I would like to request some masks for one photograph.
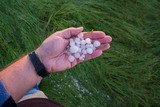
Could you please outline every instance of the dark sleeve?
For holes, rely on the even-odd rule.
[[[15,102],[11,96],[10,96],[5,87],[5,86],[1,80],[0,81],[0,107],[17,107]]]
[[[17,107],[17,106],[15,102],[12,97],[10,97],[3,103],[2,107]]]

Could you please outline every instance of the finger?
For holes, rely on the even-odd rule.
[[[110,45],[108,44],[103,44],[96,49],[104,51],[110,48]]]
[[[102,50],[96,50],[90,55],[91,54],[87,54],[84,61],[86,61],[100,56],[101,54],[102,56]]]
[[[77,61],[78,63],[86,61],[100,56],[101,54],[102,56],[102,50],[96,50],[90,55],[91,54],[86,54],[85,59],[83,60],[79,60]]]
[[[76,36],[77,35],[83,31],[83,27],[75,28],[72,27],[61,31],[62,32],[61,37],[64,37],[62,38],[68,39],[72,37],[72,36]]]
[[[84,38],[89,38],[93,40],[97,39],[101,39],[105,37],[106,35],[104,32],[100,31],[95,31],[91,32],[83,32],[84,36]]]
[[[104,38],[98,39],[97,40],[102,44],[106,44],[112,41],[112,38],[109,36],[105,36]],[[93,41],[95,41],[94,39]]]
[[[105,51],[109,49],[110,48],[110,44],[109,44],[101,51]]]

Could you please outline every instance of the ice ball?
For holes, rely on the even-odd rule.
[[[96,50],[96,48],[94,47],[92,47],[92,50]]]
[[[84,57],[82,56],[80,56],[79,60],[84,60]]]
[[[87,44],[91,44],[91,39],[90,38],[86,38],[85,41]]]
[[[87,52],[84,48],[82,51],[83,54],[87,54]]]
[[[75,42],[70,42],[70,44],[69,42],[70,46],[74,46],[75,44]]]
[[[81,53],[82,49],[80,48],[79,47],[78,52]]]
[[[92,48],[87,48],[86,50],[88,54],[92,54],[93,52]]]
[[[89,48],[90,46],[90,44],[86,44],[86,48]]]
[[[90,44],[89,47],[92,48],[95,46],[92,44]]]
[[[85,40],[81,40],[81,45],[85,45],[86,43],[86,41]]]
[[[80,45],[82,46],[79,48],[84,49],[87,47],[85,45]]]
[[[83,39],[83,33],[81,33],[77,35],[79,37],[77,38]]]
[[[101,45],[102,44],[98,41],[94,41],[93,43],[94,47],[97,47]]]
[[[73,62],[75,59],[76,58],[72,55],[68,55],[70,56],[68,58],[69,62]]]
[[[76,53],[74,54],[75,58],[79,58],[80,57],[80,53]]]
[[[70,51],[71,53],[75,53],[78,52],[79,48],[78,47],[73,45],[73,46],[70,47]]]
[[[82,53],[81,57],[85,58],[85,55],[83,54]]]
[[[73,42],[74,41],[73,38],[70,38],[70,42]]]
[[[75,43],[80,44],[81,42],[80,38],[75,38]]]

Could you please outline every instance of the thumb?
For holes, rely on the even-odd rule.
[[[62,35],[61,36],[66,39],[68,39],[72,37],[72,36],[76,36],[77,35],[83,31],[83,27],[73,28],[75,27],[72,27],[62,30]]]

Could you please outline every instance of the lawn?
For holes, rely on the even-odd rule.
[[[49,98],[59,102],[68,107],[122,107],[136,107],[140,106],[145,107],[156,107],[160,106],[160,0],[0,0],[0,68],[4,67],[21,56],[30,52],[38,47],[45,38],[54,32],[71,26],[75,27],[84,26],[84,31],[101,30],[114,38],[111,44],[111,48],[100,57],[80,64],[66,72],[59,73],[55,73],[44,79],[39,88],[44,91]]]

